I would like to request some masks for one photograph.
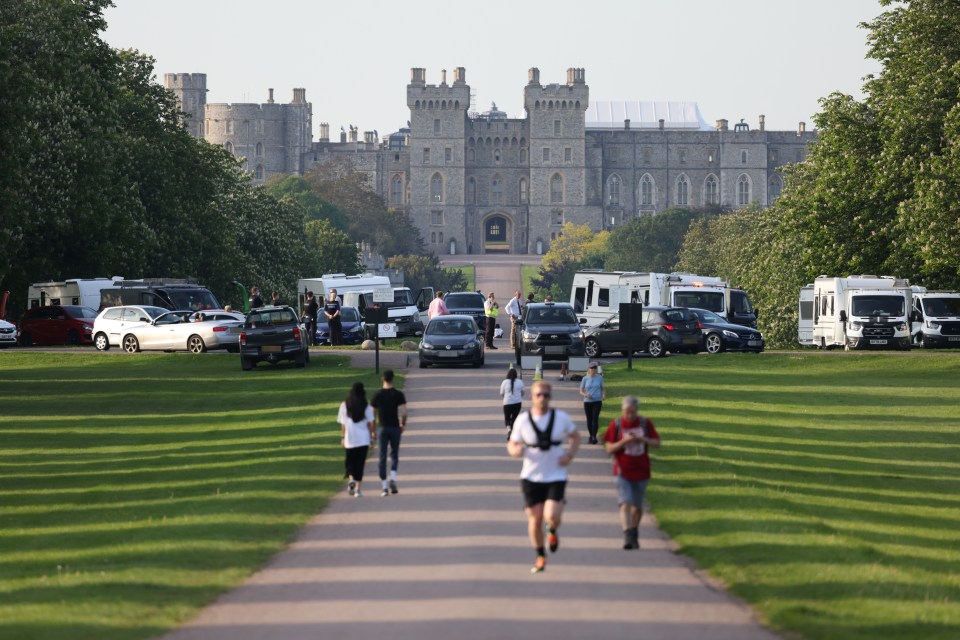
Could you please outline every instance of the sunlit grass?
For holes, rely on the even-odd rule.
[[[662,361],[639,360],[629,372],[624,365],[605,367],[609,400],[603,417],[612,420],[619,406],[612,400],[628,393],[641,396],[642,412],[655,420],[665,445],[654,454],[654,478],[647,493],[660,523],[685,553],[757,607],[762,617],[774,627],[809,639],[960,638],[960,361],[960,352],[913,358],[900,354],[722,355],[718,357],[672,357]]]
[[[189,618],[197,609],[242,580],[279,550],[340,485],[343,465],[335,414],[352,380],[363,379],[369,387],[377,382],[370,371],[351,370],[344,358],[315,358],[305,370],[282,365],[242,373],[235,357],[165,355],[4,353],[0,370],[0,580],[0,637],[24,639],[141,638],[153,636]]]

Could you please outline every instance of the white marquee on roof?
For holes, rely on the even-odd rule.
[[[659,128],[659,120],[664,119],[664,129],[680,129],[715,130],[704,120],[696,102],[674,101],[592,101],[585,114],[587,129],[624,129],[624,119],[629,119],[631,129],[640,128]]]

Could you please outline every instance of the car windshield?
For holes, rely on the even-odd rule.
[[[175,309],[187,309],[192,310],[217,309],[222,307],[211,292],[205,289],[198,288],[194,289],[181,290],[169,289],[166,291]]]
[[[413,297],[411,291],[407,289],[394,290],[394,300],[391,302],[375,304],[385,304],[388,309],[392,309],[414,305]],[[364,293],[363,296],[366,306],[370,307],[374,305],[373,297],[373,293]]]
[[[716,314],[712,312],[700,309],[694,309],[690,310],[703,322],[716,323],[723,323],[724,319]]]
[[[578,324],[577,319],[572,309],[567,307],[544,307],[530,309],[527,321],[528,324],[574,324]]]
[[[924,298],[922,304],[927,315],[937,317],[946,317],[951,316],[956,317],[960,316],[960,298]]]
[[[182,315],[177,312],[170,312],[162,315],[156,318],[155,323],[157,325],[177,324],[183,321]]]
[[[900,316],[904,314],[904,297],[899,295],[853,295],[851,314],[855,316],[865,317],[870,316]]]
[[[680,309],[673,309],[664,311],[663,316],[666,321],[676,323],[689,321],[694,319],[692,311]]]
[[[432,336],[443,335],[466,335],[473,334],[474,330],[472,321],[464,319],[435,319],[429,323],[425,333]]]
[[[724,309],[724,294],[720,291],[708,291],[699,290],[695,291],[679,291],[674,293],[674,305],[681,307],[690,307],[717,312],[722,312]]]
[[[294,324],[298,323],[298,319],[291,309],[273,309],[273,310],[261,312],[253,311],[246,318],[245,326],[249,328],[254,328],[260,326],[264,326],[288,324]]]
[[[742,314],[752,314],[753,312],[752,305],[746,292],[739,290],[731,290],[730,294],[731,308],[735,313]]]
[[[483,308],[484,304],[484,297],[480,294],[450,294],[444,297],[444,301],[448,309],[452,310],[454,309]]]
[[[341,307],[341,318],[342,322],[360,322],[359,314],[358,310],[354,307]]]
[[[75,318],[84,318],[95,319],[98,315],[97,311],[89,307],[79,306],[66,306],[63,308]]]

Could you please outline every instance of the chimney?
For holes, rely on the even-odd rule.
[[[347,143],[347,134],[345,130],[341,127],[340,139],[340,143],[343,144]]]
[[[661,118],[658,122],[660,131],[661,130],[664,130],[665,126],[665,120]]]
[[[274,104],[274,89],[269,87],[268,92],[268,104]]]
[[[759,130],[761,131],[765,131],[765,115],[760,114],[759,119]]]
[[[411,84],[418,85],[422,86],[425,85],[425,68],[411,68]]]
[[[631,122],[629,118],[625,119],[624,120],[624,129],[626,130],[630,130],[630,122]]]
[[[465,84],[465,67],[454,67],[454,85],[460,85]]]
[[[375,136],[373,131],[364,131],[364,142],[367,144],[375,144]]]
[[[329,123],[320,123],[319,128],[319,137],[320,141],[327,142],[329,141]]]
[[[716,122],[716,130],[721,132],[728,131],[728,119],[718,119]]]
[[[806,123],[802,121],[799,124],[798,134],[803,134],[806,130]]]
[[[305,97],[305,88],[293,88],[293,103],[298,104],[303,104],[306,102]]]
[[[539,69],[535,67],[528,69],[528,84],[533,85],[540,85]]]
[[[441,85],[445,85],[447,84],[446,80],[446,76],[447,72],[446,69],[442,69],[444,70],[441,70]]]
[[[349,128],[349,142],[354,143],[358,142],[358,128],[351,125]]]

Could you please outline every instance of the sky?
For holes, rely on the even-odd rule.
[[[305,0],[114,0],[116,6],[107,10],[105,40],[115,48],[132,48],[154,57],[157,82],[168,72],[207,73],[207,103],[267,102],[268,88],[274,88],[276,102],[290,102],[294,87],[303,87],[312,106],[315,138],[320,122],[328,122],[333,139],[341,127],[356,126],[361,132],[377,130],[381,138],[407,123],[406,88],[412,67],[426,67],[427,84],[439,84],[443,68],[452,83],[454,67],[462,66],[475,97],[471,110],[487,111],[492,101],[510,117],[523,117],[523,91],[529,67],[539,67],[541,84],[566,83],[566,68],[584,67],[591,100],[695,101],[709,124],[723,118],[735,123],[743,119],[756,129],[759,114],[765,114],[767,130],[795,130],[801,120],[812,127],[819,100],[836,91],[862,97],[863,77],[880,71],[879,63],[867,59],[866,31],[858,26],[883,12],[879,0],[722,0],[649,1],[491,0],[469,3],[446,0],[356,0],[336,2]]]

